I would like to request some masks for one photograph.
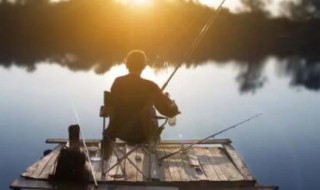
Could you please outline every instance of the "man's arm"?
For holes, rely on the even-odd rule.
[[[163,115],[167,116],[168,117],[173,117],[180,113],[178,108],[174,101],[172,101],[167,95],[166,96],[156,84],[155,93],[155,106],[158,111]]]

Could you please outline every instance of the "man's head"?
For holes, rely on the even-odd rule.
[[[133,50],[129,52],[126,58],[126,65],[130,73],[136,73],[140,74],[142,72],[146,65],[146,55],[143,51],[139,50]]]

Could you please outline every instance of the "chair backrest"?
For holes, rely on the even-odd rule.
[[[108,91],[104,91],[104,95],[103,98],[104,106],[103,104],[100,108],[100,117],[101,117],[105,118],[110,116],[110,111],[112,104],[112,97],[110,92]]]
[[[125,117],[125,119],[130,119],[125,122],[126,121],[121,119],[120,123],[124,124],[125,123],[125,125],[120,125],[123,126],[129,126],[129,128],[127,127],[123,127],[120,134],[117,134],[117,138],[119,138],[122,140],[126,141],[130,141],[133,139],[129,139],[125,138],[128,136],[122,136],[125,134],[134,134],[134,132],[140,129],[140,130],[144,131],[145,134],[150,134],[150,135],[156,131],[154,130],[159,131],[159,136],[163,128],[164,124],[159,128],[158,124],[157,119],[167,119],[164,117],[156,116],[156,113],[154,108],[153,107],[151,102],[146,104],[146,108],[145,106],[140,112],[134,113],[137,115],[136,116],[129,118],[131,119]],[[120,109],[115,107],[120,105],[116,104],[119,103],[119,97],[114,97],[110,92],[106,91],[104,93],[104,97],[103,101],[105,105],[101,106],[100,112],[100,116],[104,118],[109,117],[109,124],[108,128],[112,126],[114,124],[113,121],[118,124],[119,123],[119,119],[115,114],[115,109]],[[136,119],[140,117],[141,124],[141,128],[131,128],[136,120]],[[131,101],[138,97],[133,97],[128,99],[130,100]],[[150,122],[151,120],[147,118],[153,118],[151,124]],[[126,102],[121,100],[121,103]],[[128,109],[125,106],[124,109]],[[116,116],[118,119],[115,119]],[[132,138],[132,135],[129,137]],[[116,129],[114,128],[112,127],[112,129]],[[121,96],[120,99],[122,98]],[[126,105],[121,105],[124,106]],[[146,116],[145,118],[143,117]],[[117,128],[119,127],[118,125]]]

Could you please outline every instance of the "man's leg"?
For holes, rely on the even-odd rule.
[[[107,128],[103,133],[103,138],[101,146],[101,152],[102,150],[101,154],[102,158],[106,161],[109,159],[112,153],[113,148],[113,144],[115,140],[115,138],[113,138],[113,136],[109,131]]]

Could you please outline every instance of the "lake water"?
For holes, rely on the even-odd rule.
[[[267,185],[279,185],[281,190],[315,190],[320,189],[318,178],[320,151],[319,147],[320,143],[319,111],[320,107],[319,80],[319,65],[307,65],[302,61],[293,62],[274,58],[269,58],[259,64],[242,64],[234,62],[221,63],[209,62],[187,67],[183,65],[169,85],[167,89],[180,107],[182,114],[177,117],[177,125],[173,127],[167,127],[163,134],[162,139],[202,138],[259,113],[264,113],[261,117],[223,134],[218,138],[230,138],[236,148],[241,154],[259,183]],[[125,67],[121,65],[115,65],[108,71],[102,74],[96,74],[93,69],[88,71],[72,71],[60,64],[42,62],[36,64],[35,70],[31,71],[24,67],[13,66],[7,67],[0,66],[0,129],[1,133],[0,144],[1,159],[0,168],[1,173],[0,182],[0,189],[8,189],[13,179],[17,178],[24,169],[42,156],[43,150],[54,147],[45,143],[45,139],[51,137],[67,138],[67,126],[76,123],[75,115],[71,105],[75,106],[83,132],[86,138],[101,138],[102,126],[102,120],[98,116],[104,90],[109,90],[114,78],[126,73]],[[172,66],[160,69],[147,68],[143,74],[144,77],[153,80],[161,86],[173,70]]]

